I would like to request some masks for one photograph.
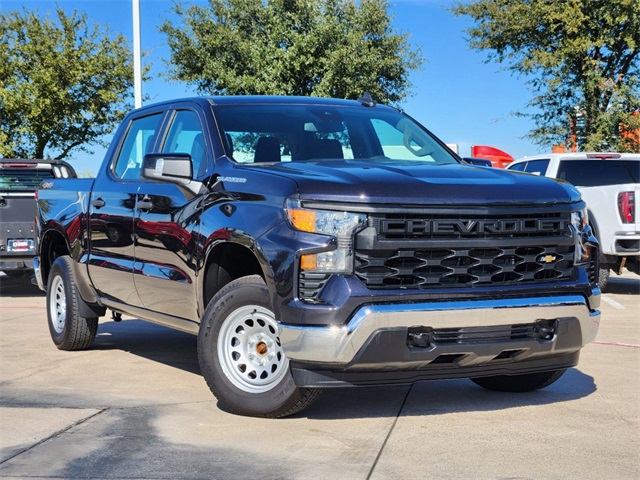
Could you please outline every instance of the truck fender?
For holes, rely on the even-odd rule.
[[[201,273],[197,278],[199,313],[202,314],[206,308],[208,301],[216,292],[227,283],[238,278],[254,274],[260,275],[265,281],[270,291],[274,291],[275,287],[273,279],[273,274],[266,258],[257,245],[255,239],[245,232],[228,229],[216,232],[213,238],[208,238],[202,261]],[[213,278],[217,282],[215,287],[211,291],[211,285],[207,285],[207,281],[212,281]],[[222,235],[226,239],[220,239]]]

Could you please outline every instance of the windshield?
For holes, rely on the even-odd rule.
[[[419,124],[400,112],[384,107],[367,108],[356,106],[290,105],[226,105],[215,108],[216,116],[226,141],[227,156],[242,164],[353,159],[385,162],[408,161],[430,164],[446,164],[457,163],[456,158]]]

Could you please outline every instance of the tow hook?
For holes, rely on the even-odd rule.
[[[536,336],[541,340],[553,340],[557,332],[558,326],[558,320],[539,320],[534,324],[533,331]]]
[[[409,347],[425,349],[431,347],[432,341],[432,332],[422,329],[419,331],[415,331],[409,330],[407,338],[407,343]]]

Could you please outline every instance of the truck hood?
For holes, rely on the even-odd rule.
[[[414,162],[390,162],[351,160],[331,160],[315,162],[294,162],[265,165],[261,167],[273,174],[288,178],[296,182],[301,198],[308,199],[359,203],[463,205],[512,205],[558,203],[572,203],[580,200],[580,193],[569,184],[541,177],[498,169],[457,164],[447,165],[418,165]]]

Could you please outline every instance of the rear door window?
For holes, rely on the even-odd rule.
[[[133,120],[126,135],[121,149],[115,163],[114,170],[115,175],[124,179],[139,179],[143,159],[145,154],[150,152],[153,146],[160,124],[163,115],[159,113]]]
[[[525,172],[537,175],[544,176],[547,170],[549,163],[549,159],[541,159],[537,160],[532,160],[528,162],[524,170]]]
[[[638,183],[640,176],[640,161],[626,160],[623,159],[619,160],[562,160],[559,165],[557,178],[564,180],[576,186],[584,187],[614,185],[618,185],[634,183]]]
[[[508,170],[519,171],[525,171],[526,166],[528,162],[520,162],[522,163],[515,164],[508,167]]]

